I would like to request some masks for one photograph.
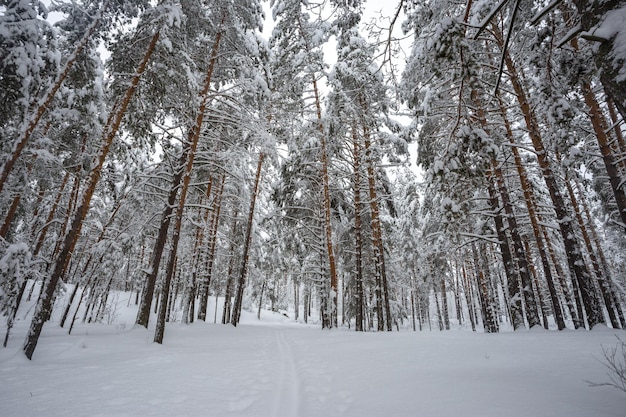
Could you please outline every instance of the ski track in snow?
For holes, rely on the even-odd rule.
[[[282,417],[286,416],[299,417],[299,382],[297,370],[293,353],[290,345],[287,341],[282,330],[276,330],[276,342],[278,350],[280,366],[278,388],[275,394],[272,416],[277,417]]]
[[[546,331],[542,329],[494,334],[480,334],[460,329],[444,332],[356,332],[341,328],[324,331],[313,325],[295,324],[283,315],[264,311],[260,322],[254,313],[243,311],[243,324],[237,328],[202,322],[186,325],[172,323],[168,325],[163,345],[152,343],[153,331],[130,326],[136,315],[136,307],[121,309],[114,325],[78,323],[71,335],[56,325],[59,318],[55,316],[45,328],[33,360],[29,362],[20,350],[30,322],[24,313],[20,314],[7,348],[0,349],[0,417],[337,417],[447,417],[451,416],[484,417],[626,417],[626,394],[611,388],[591,388],[585,381],[603,382],[608,378],[602,360],[602,347],[615,346],[618,337],[626,341],[626,332],[600,326],[592,331]]]

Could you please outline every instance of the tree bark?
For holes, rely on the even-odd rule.
[[[506,231],[501,213],[501,209],[492,182],[488,187],[490,198],[490,205],[492,210],[498,238],[501,255],[507,280],[510,303],[510,313],[511,323],[514,331],[525,326],[519,286],[519,276],[515,267],[513,258],[510,250],[509,241]]]
[[[323,190],[322,201],[324,220],[324,230],[329,268],[330,276],[330,304],[331,311],[328,320],[323,320],[323,323],[328,323],[331,327],[337,325],[337,296],[338,282],[335,256],[333,246],[333,238],[331,218],[331,209],[329,184],[327,140],[322,119],[322,109],[320,96],[316,76],[312,74],[311,79],[314,96],[318,129],[320,133],[321,150],[320,151],[322,186]],[[302,22],[298,18],[298,23],[307,54],[311,55],[311,49],[308,38],[304,34],[302,27]]]
[[[518,175],[535,240],[539,254],[545,279],[548,285],[554,314],[555,321],[559,330],[565,329],[565,323],[562,310],[560,306],[554,280],[546,252],[550,249],[550,245],[542,240],[542,227],[539,223],[538,218],[536,201],[531,184],[524,166],[516,144],[511,125],[506,113],[505,107],[499,94],[497,97],[498,101],[499,111],[504,123],[507,136],[511,145],[511,150]],[[536,318],[536,325],[538,322],[538,315]],[[528,280],[526,285],[530,284],[530,280]],[[531,256],[529,252],[527,256]]]
[[[620,56],[619,48],[623,47],[614,39],[607,39],[600,42],[600,46],[596,49],[595,58],[596,63],[600,71],[600,79],[607,93],[614,102],[623,119],[626,120],[626,79],[620,74],[625,63],[624,58]],[[579,13],[582,31],[591,31],[610,11],[626,8],[626,1],[622,0],[575,0],[573,1]]]
[[[190,174],[193,164],[208,101],[208,94],[218,54],[223,28],[216,35],[212,50],[208,69],[204,79],[203,88],[199,93],[200,103],[194,124],[187,133],[187,140],[183,145],[180,162],[172,180],[172,186],[162,216],[161,223],[153,251],[151,265],[146,278],[146,284],[137,317],[136,324],[147,328],[149,320],[152,301],[162,255],[167,239],[167,234],[171,220],[171,216],[176,201],[176,197],[180,187],[181,193],[180,199],[184,203],[190,179]],[[223,16],[220,24],[224,24],[225,16]]]
[[[227,279],[224,297],[224,302],[222,320],[222,324],[229,323],[231,318],[232,302],[232,289],[234,282],[233,274],[235,263],[235,259],[236,239],[235,239],[237,228],[238,214],[238,210],[236,209],[233,214],[232,219],[230,237],[229,252],[230,256],[227,277]]]
[[[223,193],[226,175],[225,173],[222,173],[217,187],[215,193],[212,204],[212,210],[207,244],[206,259],[206,266],[199,287],[199,296],[198,319],[206,322],[209,293],[209,289],[215,258],[215,253],[217,245],[217,235],[219,224],[223,198]]]
[[[63,69],[57,76],[54,82],[40,102],[36,107],[33,114],[29,115],[27,124],[17,140],[14,144],[10,156],[0,169],[0,193],[1,193],[10,173],[34,131],[63,83],[80,54],[96,30],[102,19],[104,11],[108,8],[109,1],[105,1],[91,24],[87,29],[85,33],[76,46],[72,54],[69,56]]]
[[[36,347],[44,323],[44,319],[51,311],[53,296],[58,282],[65,273],[81,231],[83,221],[87,214],[92,197],[100,177],[104,162],[118,130],[127,108],[134,94],[140,79],[144,72],[148,62],[155,49],[160,34],[158,30],[153,36],[132,80],[114,116],[110,118],[111,124],[107,123],[104,133],[104,142],[96,161],[89,174],[80,205],[75,212],[70,229],[65,236],[64,242],[45,289],[45,295],[39,300],[23,350],[28,358],[31,359]]]
[[[66,172],[62,181],[59,187],[59,190],[56,197],[54,202],[47,216],[46,221],[39,234],[35,247],[33,251],[33,256],[37,256],[43,244],[49,228],[56,213],[57,208],[63,195],[63,191],[69,179],[70,175],[69,171]]]
[[[568,214],[564,200],[559,188],[544,146],[537,120],[528,100],[515,66],[508,53],[504,51],[504,57],[510,80],[524,118],[528,133],[532,142],[543,178],[550,195],[557,218],[572,278],[578,281],[585,308],[588,324],[590,328],[604,321],[599,308],[598,302],[589,272],[586,267],[574,229],[571,218]],[[498,43],[502,46],[498,28],[494,24],[494,30]]]
[[[522,304],[522,298],[526,306],[526,314],[530,329],[539,324],[539,318],[537,313],[536,302],[532,289],[532,282],[526,252],[523,246],[515,214],[511,205],[508,191],[502,170],[494,156],[491,162],[491,168],[490,173],[497,185],[511,235],[514,250],[513,255],[517,268],[514,274],[507,274],[509,294],[511,298],[511,307],[512,325],[514,330],[524,326]],[[477,115],[482,128],[489,133],[485,114],[480,100],[475,89],[471,94],[477,109]],[[503,258],[512,256],[505,239],[500,245]],[[494,211],[499,207],[498,200],[494,193],[491,204]],[[498,236],[500,241],[502,234],[506,239],[506,234],[503,230]],[[519,277],[522,286],[521,291],[518,280]],[[506,271],[506,258],[505,260],[505,273]],[[494,220],[498,220],[497,216]]]
[[[392,331],[392,320],[390,306],[390,301],[384,253],[384,246],[382,236],[382,228],[380,218],[380,212],[376,188],[376,181],[372,155],[370,134],[369,130],[365,124],[363,124],[364,143],[368,185],[371,220],[372,235],[374,246],[377,273],[380,275],[380,281],[382,300],[384,307],[386,327],[387,331]],[[364,103],[361,99],[361,105],[364,109]],[[381,314],[380,321],[384,320]]]
[[[589,83],[583,80],[582,87],[585,102],[589,109],[589,115],[591,122],[605,167],[614,196],[621,222],[621,226],[626,232],[626,195],[622,185],[623,179],[620,173],[614,156],[610,146],[609,129],[608,125]]]
[[[361,192],[361,155],[357,132],[354,125],[352,129],[353,149],[353,155],[354,207],[355,213],[354,222],[355,244],[355,263],[356,271],[354,295],[355,307],[355,331],[363,331],[363,296],[363,264],[362,266],[363,237],[361,211],[362,211]]]
[[[236,327],[239,322],[241,313],[245,283],[249,258],[249,254],[253,224],[255,207],[261,175],[263,162],[265,157],[265,153],[260,153],[256,171],[254,186],[251,199],[243,251],[242,258],[242,264],[238,282],[237,290],[235,296],[233,312],[231,319],[231,324]]]
[[[483,319],[484,329],[485,333],[493,333],[498,332],[498,323],[496,315],[494,311],[492,299],[487,281],[488,277],[485,276],[485,272],[481,264],[481,259],[479,258],[478,251],[475,244],[472,244],[472,250],[473,254],[476,280],[479,288],[479,297]]]
[[[581,232],[587,253],[590,260],[597,280],[601,295],[605,305],[612,327],[616,329],[621,327],[617,317],[615,308],[607,281],[607,277],[605,277],[598,258],[593,248],[586,224],[583,219],[581,210],[570,181],[567,175],[565,177],[565,183],[578,225]]]

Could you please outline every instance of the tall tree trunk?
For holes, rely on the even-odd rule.
[[[225,292],[224,297],[224,303],[222,319],[222,324],[229,323],[231,318],[232,304],[232,296],[234,280],[233,273],[235,265],[235,257],[236,241],[235,237],[237,229],[238,213],[237,208],[233,213],[231,226],[229,250],[229,262]]]
[[[543,326],[548,331],[549,327],[546,311],[546,305],[543,298],[538,276],[537,271],[534,264],[530,258],[527,266],[529,266],[530,274],[533,280],[534,286],[534,291],[532,286],[531,288],[535,293],[539,302],[538,308],[542,318]],[[530,250],[528,240],[525,240],[524,243],[526,246],[526,252],[530,254]],[[559,307],[558,303],[556,307]]]
[[[263,303],[263,298],[265,290],[267,283],[267,277],[264,277],[259,297],[259,301],[257,315],[257,319],[260,320],[262,307]]]
[[[37,256],[45,240],[46,235],[49,228],[55,215],[61,199],[66,185],[70,177],[70,173],[71,172],[67,171],[59,187],[58,193],[46,219],[46,221],[40,232],[36,242],[35,247],[33,251],[33,256]]]
[[[605,277],[598,258],[593,248],[589,234],[581,212],[580,206],[574,192],[570,179],[565,175],[565,183],[578,225],[581,232],[587,253],[592,265],[598,284],[612,327],[616,329],[620,327],[610,290]]]
[[[490,197],[490,205],[492,210],[498,238],[501,256],[503,261],[505,274],[507,279],[508,290],[510,301],[510,313],[511,323],[514,330],[525,327],[522,304],[522,299],[520,295],[519,282],[519,278],[510,249],[509,242],[503,220],[502,216],[500,213],[501,210],[492,182],[489,183],[488,189]]]
[[[18,192],[14,197],[12,202],[6,215],[3,223],[0,229],[0,237],[6,240],[9,229],[13,221],[15,215],[19,206],[23,192]],[[29,177],[36,160],[38,154],[34,154],[27,166],[26,175],[27,179]],[[36,215],[34,213],[34,218]]]
[[[353,167],[354,173],[353,177],[354,185],[354,207],[355,213],[354,222],[355,244],[355,263],[356,271],[354,295],[355,307],[355,331],[364,331],[363,324],[364,319],[363,314],[363,267],[362,263],[363,239],[362,222],[361,213],[362,209],[361,194],[361,155],[357,132],[354,125],[352,130],[353,146]]]
[[[184,292],[184,307],[187,313],[189,312],[189,304],[193,299],[193,295],[189,296],[197,280],[197,274],[200,262],[200,250],[204,237],[204,229],[207,227],[210,210],[208,207],[203,209],[204,201],[204,197],[209,198],[211,192],[213,177],[210,175],[207,187],[206,192],[200,196],[198,204],[198,218],[203,218],[203,224],[199,225],[195,228],[194,245],[192,255],[190,272],[187,276]],[[182,320],[185,324],[189,324],[189,317],[183,314]]]
[[[0,193],[1,193],[10,173],[18,159],[24,149],[26,144],[35,130],[67,76],[82,51],[95,32],[103,17],[104,12],[108,7],[110,1],[105,1],[99,11],[71,54],[68,58],[63,69],[57,76],[54,82],[48,90],[38,105],[32,105],[31,108],[35,108],[33,113],[27,116],[27,120],[23,130],[14,143],[11,154],[0,169]]]
[[[324,219],[324,232],[330,276],[330,294],[329,294],[331,305],[330,317],[324,322],[328,322],[332,326],[337,324],[337,303],[338,281],[335,256],[333,246],[333,238],[331,218],[331,207],[329,186],[329,182],[327,140],[322,119],[322,108],[316,75],[312,73],[311,80],[313,89],[317,120],[317,126],[320,133],[321,148],[320,152],[322,188],[323,188],[322,203]],[[298,23],[307,54],[311,55],[311,49],[308,38],[304,34],[302,23],[298,17]]]
[[[333,238],[331,218],[331,207],[329,186],[328,159],[327,145],[321,117],[321,106],[315,78],[313,81],[319,124],[319,128],[321,132],[321,152],[322,172],[321,172],[323,188],[323,202],[324,226],[326,246],[330,275],[330,309],[328,323],[331,327],[337,325],[337,298],[338,282],[333,244]]]
[[[508,139],[512,146],[510,148],[514,158],[514,162],[524,197],[525,203],[542,266],[544,277],[548,285],[554,314],[555,321],[559,330],[565,329],[565,323],[562,310],[559,303],[558,296],[551,271],[547,253],[550,247],[542,238],[542,227],[538,221],[537,206],[532,186],[515,142],[512,128],[506,112],[504,104],[500,96],[497,96],[498,102],[499,112],[503,120]],[[533,313],[534,323],[538,324],[539,320],[537,315]],[[503,176],[498,178],[499,183],[503,184],[504,180]],[[526,287],[531,284],[530,279],[523,284]],[[516,251],[520,251],[519,247]],[[530,256],[529,252],[526,256]]]
[[[209,100],[209,91],[220,42],[222,35],[222,31],[217,33],[213,48],[209,65],[205,78],[203,88],[199,95],[200,99],[200,103],[194,124],[189,131],[187,135],[187,141],[184,145],[189,151],[183,151],[187,156],[184,166],[181,169],[183,173],[180,194],[177,209],[175,215],[175,223],[172,238],[172,244],[167,266],[166,267],[164,283],[162,289],[160,308],[158,315],[155,333],[154,342],[161,344],[163,340],[166,317],[170,288],[177,257],[177,250],[181,232],[183,212],[191,178],[191,173],[196,154],[203,122]],[[177,188],[179,184],[176,181],[173,188]],[[225,21],[223,17],[221,24]]]
[[[234,302],[233,313],[231,319],[231,324],[235,327],[239,323],[243,300],[243,295],[249,258],[249,253],[251,241],[255,207],[261,175],[263,161],[265,157],[265,153],[260,153],[258,161],[253,189],[251,197],[250,207],[248,217],[248,222],[246,228],[246,232],[242,257],[242,263]]]
[[[200,103],[196,117],[195,123],[189,130],[187,134],[187,140],[183,145],[180,162],[172,179],[172,186],[169,193],[167,202],[164,208],[158,233],[152,254],[151,266],[146,277],[146,284],[137,317],[136,324],[147,328],[149,320],[151,307],[162,255],[167,239],[167,235],[171,220],[171,215],[176,202],[176,197],[180,188],[181,194],[180,201],[185,199],[190,178],[190,173],[192,168],[209,97],[209,91],[221,41],[223,30],[222,28],[216,35],[207,72],[205,76],[203,87],[199,94]],[[223,16],[220,25],[224,24],[225,16]]]
[[[626,79],[621,75],[623,70],[624,61],[619,49],[623,47],[616,38],[599,40],[599,44],[595,51],[594,57],[601,74],[600,79],[607,93],[615,103],[623,119],[626,120]],[[585,32],[590,31],[609,13],[620,9],[626,7],[624,0],[574,0],[573,2],[577,9],[580,15],[580,29]]]
[[[74,184],[70,195],[68,204],[67,204],[65,216],[59,232],[59,236],[65,236],[67,228],[69,222],[72,217],[75,206],[78,204],[78,200],[80,196],[79,192],[80,186],[80,177],[75,175],[74,180]],[[51,257],[52,259],[56,258],[63,243],[62,239],[59,238],[56,242]]]
[[[468,313],[470,320],[472,331],[476,331],[476,317],[474,299],[472,291],[472,286],[468,274],[467,274],[465,262],[462,262],[462,275],[463,279],[464,293],[466,301],[468,308]]]
[[[626,196],[623,186],[623,179],[620,173],[619,168],[610,145],[611,141],[609,135],[610,129],[590,84],[587,80],[582,79],[581,84],[584,100],[589,110],[589,116],[597,141],[613,193],[622,224],[621,226],[626,230]],[[579,49],[577,42],[574,38],[572,45],[575,49]]]
[[[293,276],[292,280],[294,288],[294,318],[296,322],[298,322],[300,314],[299,315],[300,303],[300,282],[294,277]]]
[[[217,235],[221,214],[224,186],[226,177],[226,173],[222,173],[212,202],[211,217],[207,242],[206,259],[205,269],[200,280],[199,295],[198,320],[206,321],[209,293],[209,288],[213,270],[217,245]]]
[[[439,330],[439,331],[443,331],[444,329],[443,318],[443,314],[441,308],[436,284],[434,282],[433,285],[432,289],[433,293],[433,296],[435,300],[435,305],[437,316],[437,322]]]
[[[414,332],[417,330],[416,325],[416,314],[417,316],[415,301],[415,288],[414,281],[415,279],[413,275],[411,275],[410,301],[411,311],[411,318],[412,328]]]
[[[497,317],[493,304],[493,300],[488,281],[489,278],[485,275],[485,271],[483,267],[486,263],[485,259],[480,259],[476,245],[472,243],[472,249],[474,260],[477,283],[479,287],[479,296],[481,303],[481,307],[483,315],[484,329],[486,333],[496,333],[499,329]]]
[[[200,226],[196,227],[196,230],[194,238],[194,244],[191,263],[191,269],[184,279],[183,296],[183,305],[182,322],[189,325],[190,319],[189,313],[191,308],[191,304],[195,302],[195,291],[197,272],[200,261],[200,249],[203,239],[204,233],[204,229],[208,223],[208,217],[210,210],[207,208],[203,210],[204,199],[202,195],[199,200],[198,217],[203,217],[203,221],[204,227]],[[210,176],[205,196],[208,198],[210,194],[212,186],[212,178]],[[204,216],[202,214],[204,210]]]
[[[626,154],[626,141],[624,140],[624,136],[621,129],[620,122],[616,113],[615,106],[613,102],[607,94],[605,101],[611,119],[613,131],[617,140],[613,148],[614,149],[614,153],[618,155],[618,159],[616,162],[620,170],[620,174],[623,175],[626,170],[626,160],[623,158]]]
[[[622,329],[626,329],[626,322],[618,294],[612,284],[612,280],[609,265],[604,254],[604,251],[594,225],[592,216],[591,216],[589,208],[584,199],[582,199],[582,207],[586,217],[589,233],[594,244],[602,266],[606,280],[607,285],[610,291],[613,302],[616,309],[620,324]],[[580,181],[576,180],[576,184],[579,195],[584,195]]]
[[[364,143],[368,185],[372,232],[377,271],[380,277],[380,281],[382,300],[384,307],[386,327],[387,331],[391,331],[393,322],[391,316],[389,290],[388,286],[384,252],[384,246],[382,236],[382,228],[380,218],[380,212],[376,188],[376,182],[369,129],[363,124]],[[362,101],[361,101],[362,108],[366,107]],[[380,318],[382,321],[382,314]]]
[[[528,133],[533,145],[543,178],[550,195],[559,225],[572,278],[577,281],[580,288],[589,326],[591,328],[604,321],[599,306],[592,280],[583,258],[581,250],[573,227],[572,220],[567,211],[565,203],[554,174],[541,135],[536,117],[527,98],[526,92],[517,73],[517,69],[508,53],[504,51],[504,57],[510,80],[524,118]],[[502,48],[502,41],[497,26],[492,25],[498,42]]]
[[[448,307],[447,291],[445,279],[445,275],[441,280],[441,287],[442,303],[443,323],[446,330],[450,330],[449,310]]]
[[[153,36],[132,80],[114,116],[110,118],[111,123],[107,123],[104,133],[103,145],[97,158],[89,174],[86,185],[80,205],[75,212],[70,229],[65,237],[64,242],[45,289],[45,295],[39,300],[23,350],[28,358],[31,359],[36,347],[44,322],[44,317],[48,316],[51,310],[54,292],[59,280],[65,273],[81,231],[83,221],[87,214],[92,197],[100,177],[104,162],[118,130],[127,108],[134,94],[140,79],[155,48],[161,32],[157,31]]]
[[[177,206],[176,219],[172,240],[172,245],[166,267],[165,276],[160,295],[161,299],[159,305],[157,320],[155,331],[154,342],[161,344],[163,340],[165,327],[165,323],[169,321],[169,311],[171,304],[171,288],[176,268],[178,257],[177,255],[178,241],[179,243],[182,224],[182,213],[184,210],[184,199],[180,198],[178,208]]]
[[[511,235],[514,250],[512,259],[510,250],[507,241],[503,223],[500,214],[495,215],[496,229],[502,228],[502,231],[497,231],[500,242],[501,253],[504,260],[508,283],[508,289],[511,300],[510,305],[513,330],[524,327],[522,303],[522,296],[526,307],[527,317],[530,329],[539,323],[539,318],[537,314],[536,303],[532,290],[532,285],[528,263],[517,224],[517,220],[511,204],[508,191],[502,170],[494,156],[491,162],[491,169],[488,174],[497,184]],[[486,117],[476,90],[472,90],[471,96],[476,106],[477,115],[482,128],[489,133]],[[495,213],[499,208],[498,200],[490,182],[489,189],[492,209]],[[513,270],[512,265],[507,265],[508,258],[517,264],[517,269]],[[518,277],[522,285],[521,292]],[[497,226],[498,220],[502,225]]]

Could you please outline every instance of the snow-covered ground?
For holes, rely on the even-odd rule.
[[[318,326],[298,324],[279,314],[264,311],[260,322],[253,313],[244,312],[241,325],[236,328],[213,323],[171,324],[166,328],[164,345],[152,343],[154,329],[133,328],[135,307],[127,308],[122,294],[113,324],[78,324],[70,336],[53,321],[47,324],[32,361],[26,359],[20,349],[29,323],[21,312],[8,347],[0,350],[0,417],[138,416],[303,417],[323,416],[394,417],[408,416],[581,417],[626,416],[626,393],[607,387],[592,387],[585,381],[602,382],[609,380],[602,360],[602,347],[617,345],[616,335],[626,341],[626,332],[597,327],[592,332],[567,330],[562,332],[538,330],[492,334],[473,333],[467,330],[377,333],[357,333],[347,329],[321,330]]]

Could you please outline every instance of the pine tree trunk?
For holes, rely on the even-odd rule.
[[[9,316],[7,318],[7,326],[4,340],[3,345],[6,349],[9,338],[11,329],[12,329],[21,301],[23,297],[28,280],[25,279],[21,285],[15,300],[14,304],[9,312]]]
[[[498,321],[493,306],[493,302],[487,276],[485,276],[485,271],[481,265],[486,265],[486,261],[480,258],[475,244],[472,244],[472,250],[474,259],[476,278],[479,289],[479,296],[483,318],[484,329],[486,333],[494,333],[498,332]],[[485,255],[483,251],[481,255]]]
[[[330,276],[330,294],[329,294],[331,305],[330,317],[322,321],[332,326],[336,326],[337,322],[337,303],[338,281],[335,256],[333,246],[333,238],[331,218],[331,208],[329,184],[327,140],[322,119],[322,108],[316,75],[312,73],[311,80],[313,89],[317,120],[317,126],[320,133],[321,150],[320,151],[321,174],[323,193],[322,198],[322,202],[324,221],[324,232]],[[311,55],[311,49],[308,38],[303,35],[304,45],[307,54]],[[305,34],[302,28],[302,23],[298,17],[298,23],[301,34]]]
[[[534,287],[530,287],[535,293],[539,302],[538,308],[541,315],[543,325],[544,329],[548,330],[549,326],[546,311],[546,306],[542,294],[538,276],[537,271],[533,262],[530,259],[528,265],[529,266],[530,274],[533,280],[532,283],[534,283]],[[526,252],[530,253],[529,245],[527,239],[524,243],[526,244]]]
[[[238,216],[238,211],[235,209],[232,219],[230,236],[229,263],[224,299],[224,303],[222,319],[222,324],[229,323],[231,318],[232,304],[232,293],[234,281],[233,273],[235,264],[235,252],[236,246],[235,244],[236,240],[235,236],[236,236]]]
[[[525,203],[542,265],[544,276],[548,285],[555,316],[555,321],[559,330],[566,328],[562,311],[560,307],[558,297],[546,251],[550,250],[551,246],[542,240],[542,228],[539,223],[537,216],[537,208],[532,186],[529,180],[516,144],[511,126],[506,113],[505,107],[499,94],[498,98],[499,111],[504,123],[508,139],[512,146],[510,148],[513,155],[516,169],[524,197]],[[503,177],[498,179],[501,182],[505,181]],[[526,256],[530,256],[530,252],[526,252]],[[538,316],[535,321],[538,322]]]
[[[10,173],[34,131],[66,78],[78,57],[93,35],[102,20],[104,11],[108,8],[109,1],[105,1],[102,5],[98,13],[76,46],[73,52],[68,58],[63,69],[57,76],[53,84],[48,90],[32,114],[28,115],[26,124],[18,139],[15,142],[10,156],[0,169],[0,193],[1,193]],[[31,108],[35,108],[34,104]]]
[[[380,277],[380,287],[382,298],[382,302],[384,306],[385,321],[381,313],[380,319],[379,330],[385,329],[382,325],[386,322],[387,331],[392,331],[392,320],[390,306],[389,291],[387,279],[382,232],[376,187],[376,181],[371,148],[370,134],[368,129],[364,124],[363,128],[364,134],[365,158],[366,164],[369,195],[369,203],[370,207],[371,223],[377,272]],[[364,107],[363,103],[360,104]]]
[[[205,207],[203,210],[204,201],[204,197],[209,198],[211,193],[213,179],[210,175],[207,187],[206,192],[200,196],[198,204],[198,218],[203,217],[203,226],[197,226],[195,230],[194,244],[191,263],[191,270],[186,281],[184,299],[185,297],[185,311],[189,314],[189,303],[193,298],[189,298],[190,291],[195,285],[200,262],[200,250],[204,237],[204,230],[208,224],[210,209]],[[183,322],[187,324],[189,321],[189,317],[183,314]]]
[[[57,208],[63,195],[63,191],[70,177],[70,172],[66,172],[62,181],[59,187],[59,190],[56,197],[54,202],[46,219],[46,221],[39,234],[35,247],[33,251],[33,257],[37,256],[45,240],[49,226],[51,225],[53,220],[56,213]]]
[[[333,246],[333,238],[331,218],[331,209],[329,185],[327,144],[321,120],[321,107],[317,90],[316,82],[314,79],[314,88],[318,110],[319,127],[322,134],[321,143],[321,152],[323,195],[324,229],[325,233],[326,249],[330,274],[330,309],[328,321],[329,328],[337,325],[337,297],[338,281],[336,268],[336,264]]]
[[[251,197],[250,207],[242,257],[242,264],[236,291],[232,317],[231,318],[231,324],[235,327],[239,323],[243,301],[243,295],[245,287],[249,257],[249,253],[251,241],[255,207],[261,175],[263,161],[265,157],[265,153],[260,153],[255,178],[253,190]]]
[[[292,278],[292,280],[294,288],[294,319],[297,323],[298,322],[300,315],[299,308],[300,310],[300,286],[299,281],[294,278]]]
[[[191,315],[192,306],[195,301],[195,281],[194,272],[187,274],[186,282],[184,288],[183,298],[182,315],[181,322],[188,325],[191,321],[192,316]]]
[[[439,330],[439,331],[443,331],[444,327],[443,322],[443,314],[441,310],[437,288],[435,284],[433,282],[433,296],[435,300],[435,305],[437,316],[437,322]]]
[[[416,316],[415,295],[415,289],[413,285],[413,281],[414,279],[415,278],[411,277],[412,286],[410,292],[411,315],[411,318],[412,328],[415,333],[416,330]]]
[[[607,93],[615,103],[623,119],[626,120],[626,80],[622,74],[624,62],[619,50],[622,46],[617,39],[608,39],[600,42],[595,49],[594,57],[601,74],[600,79]],[[592,30],[604,17],[608,13],[614,10],[626,7],[626,2],[623,0],[574,0],[573,2],[577,9],[580,15],[580,20],[581,30],[586,32]],[[617,54],[618,58],[614,58]]]
[[[257,319],[260,320],[261,312],[262,308],[263,298],[266,286],[266,278],[263,279],[263,280],[259,298],[259,301],[257,315]]]
[[[65,322],[69,314],[70,309],[79,287],[78,282],[77,284],[76,282],[73,290],[71,294],[65,310],[63,314],[62,318],[60,322],[60,327],[64,327]]]
[[[498,237],[500,252],[503,262],[505,274],[507,279],[509,299],[511,324],[514,330],[525,327],[523,312],[519,287],[519,277],[515,268],[513,258],[510,251],[509,240],[506,234],[506,231],[502,217],[500,213],[501,209],[491,182],[488,187],[490,198],[490,203],[496,228],[496,232]]]
[[[215,261],[215,254],[217,246],[217,235],[221,212],[226,174],[222,173],[217,187],[215,193],[212,204],[211,215],[207,245],[206,261],[205,270],[200,281],[199,292],[198,320],[206,321],[209,293],[209,288],[213,270],[213,266]]]
[[[183,290],[183,305],[182,322],[189,325],[190,319],[189,313],[191,308],[191,304],[195,302],[195,289],[197,273],[200,261],[200,247],[202,243],[204,234],[204,227],[197,226],[195,233],[191,264],[191,271],[186,277]],[[198,217],[202,216],[204,200],[202,195],[199,200]],[[208,224],[209,209],[204,210],[203,222],[205,226]],[[212,177],[210,177],[206,193],[207,199],[210,195],[212,184]]]
[[[565,203],[555,177],[542,140],[536,117],[530,105],[514,64],[508,53],[504,51],[504,57],[510,80],[514,90],[527,127],[529,136],[532,142],[543,178],[551,198],[558,222],[572,278],[578,282],[586,313],[588,323],[590,328],[604,321],[600,310],[590,274],[586,267],[582,254],[573,226],[571,217],[568,215]],[[494,32],[498,35],[498,29],[494,26]],[[501,38],[497,40],[502,45]]]
[[[474,299],[472,291],[472,288],[469,277],[466,270],[465,261],[462,264],[462,276],[463,280],[464,292],[465,297],[468,308],[468,314],[470,321],[472,331],[476,331],[476,318],[474,306]]]
[[[582,87],[585,102],[589,109],[589,114],[605,168],[613,193],[622,224],[622,228],[626,229],[626,196],[623,186],[623,179],[620,173],[614,156],[610,146],[611,141],[608,134],[609,130],[608,125],[589,83],[583,80]]]
[[[74,183],[67,206],[64,219],[59,231],[59,236],[63,237],[66,235],[68,223],[72,217],[74,208],[78,203],[79,196],[80,179],[77,175],[74,179]],[[60,237],[56,242],[51,257],[52,259],[56,258],[63,243],[63,241]]]
[[[606,281],[607,277],[604,276],[600,263],[592,246],[591,239],[587,230],[587,227],[582,217],[582,213],[570,181],[567,175],[565,177],[565,183],[578,225],[581,232],[587,253],[593,267],[601,294],[613,328],[620,328],[620,324],[617,317],[612,297]]]
[[[355,307],[355,331],[364,331],[363,324],[364,319],[363,314],[363,264],[362,266],[363,237],[361,211],[362,211],[361,194],[361,153],[356,130],[353,126],[352,132],[353,144],[353,169],[354,173],[353,177],[354,185],[354,208],[355,212],[354,216],[355,250],[355,263],[356,271],[354,295]]]
[[[68,330],[68,334],[71,334],[76,319],[78,315],[79,310],[85,295],[88,293],[88,287],[91,283],[91,277],[90,279],[86,284],[82,291],[77,305],[71,320],[69,329]]]
[[[612,280],[609,265],[604,254],[604,252],[594,225],[593,220],[588,207],[584,199],[582,201],[583,210],[585,214],[589,231],[597,252],[606,278],[606,282],[608,285],[619,320],[622,329],[626,329],[626,322],[619,298],[619,296],[612,284]],[[583,195],[582,187],[579,181],[576,181],[576,185],[580,196]]]
[[[456,311],[457,323],[460,327],[463,323],[463,314],[460,294],[461,282],[460,271],[458,265],[458,261],[455,261],[455,275],[454,273],[455,280],[454,285],[455,305]]]
[[[177,260],[177,252],[182,222],[182,213],[184,209],[184,198],[180,197],[176,215],[176,221],[172,238],[172,247],[169,255],[164,278],[161,290],[159,308],[157,317],[157,321],[155,329],[154,342],[157,343],[162,344],[163,340],[169,305],[171,285]]]
[[[184,203],[190,179],[190,175],[193,164],[208,101],[210,86],[218,54],[223,31],[219,31],[216,35],[212,50],[208,69],[204,79],[203,88],[199,94],[200,102],[194,125],[189,130],[187,134],[187,140],[183,145],[180,162],[174,175],[168,199],[163,211],[161,223],[153,251],[150,269],[146,278],[146,285],[136,321],[137,324],[147,328],[149,320],[152,301],[162,255],[167,239],[167,234],[171,220],[171,216],[176,201],[176,197],[180,188],[181,195],[179,199]],[[223,16],[220,25],[224,23],[225,16]]]
[[[445,277],[444,276],[441,280],[441,286],[442,304],[443,322],[445,329],[446,330],[450,330],[449,310],[448,307],[447,291],[445,279]]]
[[[45,295],[41,297],[34,314],[29,332],[23,349],[27,357],[31,359],[36,347],[44,322],[44,317],[49,316],[51,311],[54,292],[59,281],[65,273],[81,231],[83,221],[87,214],[92,197],[100,177],[104,162],[124,116],[127,108],[150,58],[155,49],[160,34],[158,30],[153,36],[141,62],[114,116],[110,119],[111,123],[107,123],[104,133],[104,142],[96,161],[89,174],[81,202],[74,215],[70,229],[66,235],[64,241],[45,289]]]
[[[0,238],[7,240],[7,235],[11,224],[19,206],[21,199],[23,191],[20,191],[15,195],[7,213],[4,221],[0,229]],[[31,173],[38,154],[34,154],[31,160],[28,164],[26,172],[26,178],[30,178],[30,173]],[[36,216],[36,212],[33,215],[34,219]]]
[[[614,146],[614,152],[618,157],[617,165],[620,169],[620,174],[623,175],[626,170],[626,160],[624,160],[624,156],[626,153],[626,143],[621,129],[620,122],[617,116],[614,104],[610,97],[606,96],[605,101],[606,105],[608,109],[612,124],[613,131],[617,140]]]
[[[516,273],[510,277],[507,274],[508,282],[508,288],[511,299],[511,307],[512,323],[514,330],[523,326],[523,312],[521,304],[522,298],[526,306],[527,319],[530,328],[540,324],[536,306],[536,301],[532,289],[532,282],[529,269],[527,256],[523,246],[517,223],[517,220],[510,201],[509,194],[501,167],[495,158],[491,162],[491,172],[496,181],[508,224],[514,249],[513,253],[515,262],[517,265]],[[475,90],[472,93],[472,98],[477,108],[477,115],[480,123],[483,129],[488,132],[487,122],[482,105]],[[495,200],[491,203],[494,210],[498,207],[497,200],[494,193]],[[510,253],[508,247],[504,248],[501,242],[501,251],[503,250]],[[520,292],[519,284],[517,277],[521,280],[522,287]],[[505,257],[505,251],[501,254]],[[504,236],[507,234],[503,232]]]

